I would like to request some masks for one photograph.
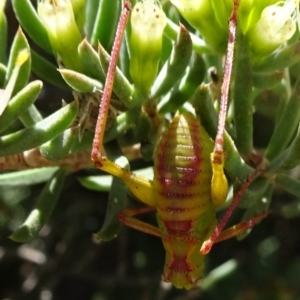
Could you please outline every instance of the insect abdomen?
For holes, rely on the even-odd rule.
[[[210,162],[210,154],[213,148],[213,145],[208,135],[195,117],[190,113],[184,113],[181,115],[176,115],[173,120],[169,128],[164,134],[157,148],[155,157],[154,184],[158,196],[157,201],[157,208],[163,220],[168,220],[170,217],[170,213],[164,214],[165,209],[169,211],[173,209],[174,213],[179,209],[178,220],[190,219],[194,214],[199,215],[207,206],[211,206],[211,190],[210,186],[212,174]],[[172,215],[170,220],[174,220],[174,215]],[[183,212],[189,210],[188,214]]]
[[[200,246],[213,229],[216,223],[214,209],[211,199],[211,182],[212,174],[210,162],[210,154],[213,149],[213,145],[208,135],[195,117],[190,113],[184,113],[180,115],[176,115],[172,121],[169,128],[164,134],[156,149],[154,173],[154,186],[156,199],[157,215],[159,226],[162,233],[162,239],[166,252],[166,261],[164,275],[166,280],[171,282],[178,287],[191,288],[201,277],[203,265],[203,258],[199,253]]]

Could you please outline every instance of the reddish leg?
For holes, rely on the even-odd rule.
[[[129,0],[125,0],[118,25],[116,36],[113,46],[112,50],[111,59],[108,70],[105,83],[103,94],[101,101],[95,132],[91,157],[93,162],[96,167],[101,169],[102,165],[102,161],[101,150],[103,138],[105,130],[110,101],[113,87],[114,79],[114,75],[116,70],[118,57],[122,41],[122,39],[126,26],[130,13],[131,8]]]
[[[224,138],[225,125],[227,112],[229,90],[232,71],[233,66],[234,50],[236,33],[237,21],[237,12],[239,1],[235,1],[233,11],[230,18],[229,27],[228,45],[227,50],[225,63],[223,80],[221,88],[221,93],[220,108],[217,133],[215,140],[215,144],[213,153],[211,155],[211,159],[213,174],[211,186],[212,186],[212,197],[214,205],[217,206],[222,204],[225,202],[228,191],[228,185],[226,177],[224,173],[224,154],[223,150]]]
[[[150,212],[156,210],[156,208],[152,206],[146,206],[146,207],[131,209],[126,209],[122,211],[118,214],[118,218],[121,222],[130,227],[143,232],[159,237],[161,237],[161,235],[160,230],[156,227],[135,218],[133,217],[139,214]]]
[[[233,63],[235,41],[237,22],[237,11],[239,3],[239,0],[235,0],[234,3],[234,7],[229,24],[229,30],[228,45],[225,64],[225,68],[221,92],[221,100],[217,135],[215,141],[215,147],[211,157],[213,173],[212,184],[212,197],[215,205],[222,203],[221,200],[226,198],[227,192],[227,183],[226,178],[223,172],[224,161],[223,142],[227,109],[228,96],[231,76]],[[200,250],[201,254],[205,255],[209,252],[214,243],[238,235],[243,232],[252,227],[260,220],[265,217],[268,213],[264,213],[257,216],[246,222],[241,223],[222,232],[223,228],[239,202],[244,192],[259,172],[259,170],[255,170],[252,174],[249,175],[245,183],[241,187],[235,197],[231,205],[214,231],[210,239],[204,242]]]
[[[239,235],[243,233],[247,230],[252,228],[253,227],[261,220],[267,216],[270,212],[266,212],[259,214],[249,220],[246,221],[235,225],[221,232],[217,239],[216,239],[215,243],[220,242]]]
[[[254,179],[256,175],[260,172],[259,170],[255,170],[252,174],[249,175],[247,179],[240,188],[236,195],[235,196],[230,206],[221,220],[217,226],[209,240],[205,241],[202,246],[200,250],[201,254],[205,255],[209,252],[214,243],[218,240],[219,236],[232,213],[236,207],[242,197],[242,196],[245,191],[249,186]],[[235,236],[252,227],[261,219],[267,215],[269,213],[264,213],[262,214],[257,216],[243,223],[237,225],[239,229],[239,233],[231,235]],[[241,224],[249,224],[248,226],[244,227],[244,230],[241,230]],[[221,237],[219,241],[226,239],[226,238],[221,239]],[[226,236],[225,232],[223,236]]]

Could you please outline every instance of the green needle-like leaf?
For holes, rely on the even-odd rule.
[[[30,83],[25,87],[11,99],[7,107],[4,112],[0,118],[0,132],[4,131],[7,128],[22,114],[34,103],[40,93],[42,86],[42,81],[35,81]]]
[[[108,241],[115,238],[120,228],[120,224],[117,217],[118,213],[126,207],[127,189],[125,185],[119,178],[113,177],[112,184],[109,194],[109,198],[107,210],[106,215],[103,226],[99,232],[95,234],[96,238],[101,240]],[[123,156],[121,151],[114,141],[113,147],[107,147],[113,149],[113,152],[108,151],[108,156],[112,161],[116,163],[120,166],[127,169],[129,168],[129,163],[127,159]]]
[[[193,50],[201,54],[208,54],[213,55],[211,54],[216,54],[216,51],[202,39],[195,35],[196,34],[191,34],[191,37],[193,46]],[[172,40],[175,41],[177,37],[180,30],[180,27],[169,19],[168,18],[167,23],[164,32],[165,35]]]
[[[85,93],[89,92],[93,92],[95,89],[100,90],[104,89],[103,88],[102,84],[100,82],[85,75],[72,70],[64,69],[60,69],[57,71],[59,71],[66,82],[70,87],[76,91]]]
[[[150,94],[150,98],[154,99],[164,94],[170,90],[183,75],[187,67],[191,57],[192,53],[192,42],[188,31],[182,26],[180,26],[179,36],[178,34],[177,40],[173,47],[173,50],[168,61],[164,65],[156,79],[152,87]]]
[[[252,117],[253,111],[252,90],[252,76],[251,59],[249,46],[246,38],[240,30],[237,35],[237,42],[235,60],[236,65],[235,74],[236,79],[233,91],[234,105],[234,121],[236,137],[235,141],[238,149],[242,154],[246,155],[250,154],[253,148],[253,122]]]
[[[258,190],[253,190],[253,198],[249,200],[249,204],[250,204],[242,219],[242,221],[247,221],[261,213],[266,212],[269,210],[274,188],[274,185],[270,183],[268,179],[264,178],[259,178],[258,184],[256,185],[257,189]],[[238,240],[240,240],[244,238],[249,232],[249,231],[238,236]]]
[[[290,175],[283,174],[279,174],[276,178],[276,183],[287,192],[295,196],[300,199],[300,181],[289,176]]]
[[[98,54],[94,49],[88,42],[85,38],[80,44],[78,48],[78,52],[80,60],[84,67],[88,75],[97,80],[98,80],[103,83],[105,82],[105,75],[103,72]]]
[[[64,183],[65,176],[67,175],[67,171],[63,169],[59,169],[48,182],[45,186],[43,190],[38,199],[36,204],[23,224],[19,228],[18,230],[13,233],[10,237],[13,241],[20,242],[27,242],[31,240],[36,237],[39,232],[46,223],[50,217],[58,199]]]
[[[20,120],[26,128],[33,125],[43,120],[42,116],[35,106],[34,104],[33,104],[19,117]]]
[[[186,75],[184,76],[179,85],[178,88],[173,89],[172,92],[162,99],[158,105],[158,111],[161,113],[174,112],[187,101],[190,99],[201,82],[203,82],[206,71],[205,63],[202,57],[197,53],[193,51],[190,61],[189,68]]]
[[[291,141],[291,139],[295,133],[295,132],[300,120],[300,108],[299,104],[300,100],[300,77],[295,84],[292,94],[285,108],[281,114],[276,126],[269,144],[267,148],[265,153],[265,157],[269,160],[273,159],[283,151]]]
[[[29,54],[25,49],[18,54],[16,61],[16,64],[6,86],[5,90],[1,96],[0,109],[0,114],[1,116],[4,110],[5,110],[11,98],[17,82],[21,66],[28,60],[29,56]]]
[[[79,128],[77,127],[72,127],[57,135],[55,138],[39,147],[42,156],[49,160],[57,161],[63,158],[69,154],[73,145],[75,141],[78,137]]]
[[[291,145],[283,152],[272,161],[268,167],[268,172],[277,173],[279,173],[291,170],[296,167],[300,164],[300,129],[298,126],[298,132]]]
[[[105,133],[104,142],[107,142],[112,140],[119,136],[122,133],[129,129],[134,123],[139,116],[140,112],[140,108],[135,108],[121,114],[116,118],[107,132]]]
[[[6,63],[7,59],[6,49],[7,43],[7,19],[4,10],[5,6],[5,2],[3,1],[0,5],[0,46],[1,44],[0,53],[0,63]]]
[[[94,26],[98,11],[99,4],[100,4],[98,0],[87,0],[85,4],[85,15],[86,13],[85,21],[85,25],[84,27],[86,36],[89,42],[91,42],[92,34],[93,34]]]
[[[115,37],[116,28],[118,23],[121,7],[121,2],[116,0],[115,1],[107,0],[102,0],[99,4],[97,13],[93,28],[91,39],[91,44],[96,45],[99,41],[107,51],[110,51]]]
[[[265,57],[258,61],[253,64],[253,71],[258,72],[269,73],[289,67],[296,63],[300,61],[300,53],[299,49],[300,45],[300,42],[297,42],[293,44],[280,49]]]
[[[30,149],[34,148],[50,140],[56,136],[61,132],[70,126],[73,120],[76,115],[78,105],[76,101],[70,104],[60,109],[60,110],[46,118],[40,122],[32,126],[8,135],[4,136],[0,138],[0,156],[13,155],[24,151]]]
[[[256,205],[262,209],[256,209],[256,214],[267,210],[266,205],[266,201],[264,198],[264,196],[267,190],[270,185],[270,180],[266,178],[258,177],[255,181],[251,183],[246,192],[241,199],[239,203],[239,207],[243,208],[247,208],[247,209]],[[240,185],[240,182],[236,182],[237,184],[235,191],[237,192]]]
[[[7,71],[7,67],[1,63],[0,64],[0,86],[3,87],[5,83],[5,80]]]
[[[47,60],[38,54],[33,50],[31,48],[32,66],[32,71],[43,80],[52,84],[53,85],[62,89],[69,90],[69,88],[62,78],[60,74],[57,69],[58,67]]]
[[[101,192],[106,192],[110,191],[112,184],[113,176],[111,175],[104,175],[100,176],[90,176],[79,178],[78,179],[81,185],[90,190]]]
[[[276,71],[272,73],[253,73],[253,85],[254,87],[266,90],[267,89],[271,89],[280,84],[283,78],[283,71]]]
[[[58,169],[60,167],[45,167],[43,168],[39,168],[27,170],[18,171],[1,174],[0,175],[0,186],[18,186],[25,185],[23,186],[39,184],[49,180]]]
[[[21,0],[23,1],[16,0],[12,0],[13,8],[15,12],[17,18],[20,23],[25,30],[36,44],[40,46],[41,48],[49,53],[52,53],[52,48],[49,41],[47,32],[37,13],[32,4],[30,0]]]
[[[27,84],[30,74],[31,64],[30,47],[26,38],[24,34],[20,28],[19,28],[13,42],[10,52],[9,60],[7,69],[6,78],[6,84],[15,76],[17,77],[15,82],[14,87],[12,94],[13,95],[19,91]],[[17,75],[14,75],[16,72],[17,69]]]

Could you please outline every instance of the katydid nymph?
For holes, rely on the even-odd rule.
[[[118,55],[125,27],[131,10],[129,1],[125,1],[121,16],[108,70],[102,101],[100,107],[92,151],[92,157],[95,167],[120,178],[125,183],[132,194],[147,206],[139,209],[127,209],[119,213],[119,220],[131,227],[161,238],[166,252],[166,258],[163,275],[164,280],[172,283],[175,287],[189,289],[197,285],[202,276],[204,255],[208,253],[214,243],[237,235],[252,227],[260,220],[265,217],[266,213],[261,214],[248,221],[239,224],[222,232],[224,225],[237,204],[242,194],[259,171],[255,171],[241,187],[232,204],[222,221],[218,224],[215,211],[215,207],[223,204],[227,195],[228,186],[226,177],[223,170],[224,164],[223,141],[228,94],[234,49],[236,22],[236,12],[239,5],[234,5],[229,25],[229,39],[222,90],[220,117],[216,139],[214,144],[198,119],[191,112],[176,113],[169,127],[163,134],[154,154],[154,180],[148,180],[122,168],[101,155],[101,149],[109,103],[111,96]],[[158,227],[143,222],[135,218],[135,215],[156,210]]]

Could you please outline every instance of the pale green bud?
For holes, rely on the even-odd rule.
[[[212,46],[216,51],[221,52],[225,52],[227,43],[228,29],[228,22],[233,6],[233,1],[231,0],[170,0],[173,5],[176,6],[180,13],[194,28],[198,30],[208,44]]]
[[[38,13],[46,28],[53,51],[56,54],[59,61],[61,60],[66,68],[81,72],[83,68],[78,56],[77,48],[82,39],[80,32],[76,24],[72,6],[70,0],[40,0],[38,3]]]
[[[262,54],[266,55],[272,52],[282,44],[291,38],[295,32],[296,28],[296,23],[293,17],[295,13],[296,6],[294,0],[289,0],[284,3],[283,7],[278,4],[268,6],[262,11],[261,16],[259,20],[255,25],[247,34],[251,47],[252,51],[256,54]]]
[[[82,29],[84,25],[85,21],[85,0],[70,0],[72,4],[74,14],[77,25],[79,29]]]
[[[159,61],[161,57],[163,31],[167,23],[167,19],[165,14],[157,2],[153,0],[145,0],[137,3],[134,7],[131,14],[131,25],[130,48],[131,57],[130,62],[130,74],[135,85],[146,98],[157,75]]]
[[[254,26],[259,21],[262,11],[268,6],[275,4],[279,0],[241,0],[239,4],[238,13],[238,21],[239,25],[242,30],[243,34],[244,34]]]

